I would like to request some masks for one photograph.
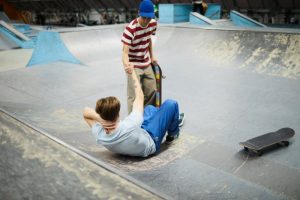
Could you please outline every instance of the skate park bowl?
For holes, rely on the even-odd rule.
[[[27,62],[21,67],[15,68],[13,58],[0,73],[1,115],[2,138],[12,142],[12,149],[18,149],[23,155],[23,159],[42,163],[47,162],[36,152],[32,152],[30,145],[22,145],[22,140],[17,140],[18,134],[9,134],[11,129],[16,129],[13,118],[28,128],[36,131],[60,144],[62,151],[65,147],[102,168],[127,180],[161,198],[185,199],[300,199],[300,170],[299,141],[300,119],[300,31],[288,29],[254,28],[202,28],[191,25],[159,25],[157,33],[153,38],[155,55],[166,77],[162,84],[162,99],[171,99],[178,100],[180,111],[186,114],[185,123],[181,130],[179,139],[170,145],[163,144],[161,153],[147,158],[136,158],[118,155],[110,152],[102,146],[97,144],[82,116],[82,111],[85,106],[94,107],[97,99],[107,96],[117,96],[121,102],[121,119],[127,115],[126,95],[126,76],[122,64],[122,48],[121,37],[125,24],[118,25],[56,30],[60,37],[55,37],[53,43],[62,42],[72,60],[65,60],[59,57],[48,62],[33,54],[37,49],[32,50],[31,60],[33,65],[26,67]],[[261,158],[246,152],[238,143],[256,136],[279,129],[283,127],[292,127],[296,133],[288,148],[280,148],[267,152]],[[57,161],[57,165],[69,173],[75,173],[67,163],[62,164]],[[10,49],[4,57],[15,56]],[[90,192],[97,184],[93,184],[86,188]],[[3,149],[6,143],[2,142],[0,146]],[[53,154],[44,150],[44,155]],[[2,166],[12,167],[7,162]],[[79,179],[78,184],[83,184],[83,179]],[[42,46],[50,43],[41,41]],[[29,152],[37,156],[28,156]],[[9,188],[9,183],[2,190]],[[19,189],[15,186],[10,191]]]

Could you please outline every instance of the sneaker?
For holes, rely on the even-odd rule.
[[[184,113],[180,113],[179,116],[179,127],[182,127],[184,123],[185,115]]]
[[[178,134],[171,136],[172,135],[167,135],[166,137],[166,141],[164,141],[168,144],[169,144],[179,137],[179,132]]]

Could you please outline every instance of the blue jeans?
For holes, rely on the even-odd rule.
[[[175,100],[171,100],[169,99],[165,101],[164,102],[159,109],[151,105],[146,106],[144,110],[144,121],[142,125],[142,128],[146,130],[150,135],[154,141],[154,142],[156,146],[156,152],[158,152],[160,148],[160,145],[167,131],[169,136],[170,135],[174,135],[179,134],[179,111],[178,104]]]

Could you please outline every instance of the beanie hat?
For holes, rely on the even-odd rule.
[[[140,3],[139,10],[139,14],[141,17],[154,18],[155,18],[154,9],[154,8],[153,4],[151,0],[144,0]]]

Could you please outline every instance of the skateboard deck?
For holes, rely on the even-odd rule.
[[[155,105],[156,107],[160,107],[162,102],[162,78],[164,78],[163,74],[162,76],[162,71],[160,66],[156,63],[154,64],[152,64],[152,69],[153,69],[156,81],[157,90],[155,96]]]
[[[273,132],[267,133],[257,137],[255,137],[244,142],[240,142],[239,144],[244,147],[245,150],[248,151],[250,150],[260,156],[263,154],[263,150],[268,147],[278,144],[286,146],[290,145],[288,139],[294,136],[295,133],[293,129],[289,128],[283,128]]]

